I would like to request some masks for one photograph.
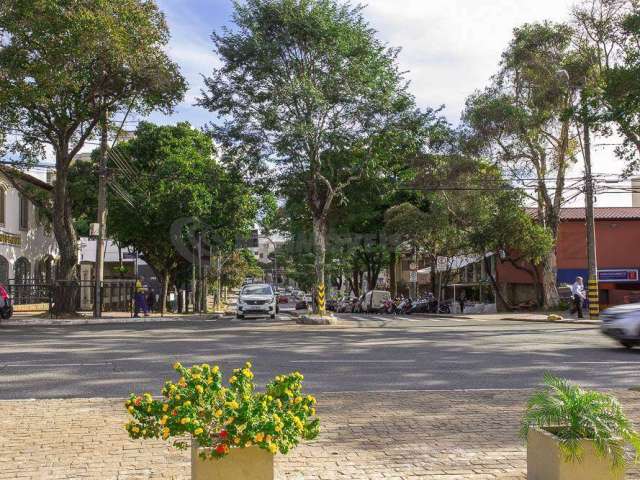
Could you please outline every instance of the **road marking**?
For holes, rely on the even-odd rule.
[[[24,368],[33,367],[43,368],[50,367],[62,367],[85,366],[101,366],[112,365],[112,362],[103,362],[99,363],[66,363],[54,364],[50,363],[36,364],[31,363],[29,364],[7,364],[3,366],[10,368],[19,368],[26,367]]]
[[[290,360],[289,363],[415,363],[416,359],[400,360],[383,360],[385,359],[377,360],[367,360],[347,359],[342,360]]]
[[[562,363],[566,364],[602,364],[606,365],[615,364],[621,364],[625,365],[630,364],[636,365],[639,363],[636,361],[629,360],[631,361],[583,361],[565,362]]]

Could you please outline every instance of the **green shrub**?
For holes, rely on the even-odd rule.
[[[313,439],[319,434],[319,421],[315,416],[315,398],[310,395],[302,396],[302,376],[299,372],[277,377],[267,385],[264,393],[255,393],[251,363],[247,362],[243,368],[234,370],[227,387],[223,387],[223,375],[218,366],[198,365],[186,368],[177,362],[173,367],[181,376],[176,383],[167,380],[162,390],[163,400],[155,400],[149,392],[139,396],[132,394],[124,404],[133,419],[124,425],[131,438],[162,438],[179,437],[174,442],[174,447],[187,448],[184,436],[189,434],[202,447],[208,447],[211,458],[222,458],[233,448],[242,448],[256,445],[273,453],[279,452],[285,454],[303,439]],[[201,457],[205,458],[206,454],[201,452]]]
[[[545,374],[544,380],[545,390],[535,393],[529,400],[520,433],[522,438],[526,441],[529,429],[534,426],[550,431],[559,438],[559,444],[566,461],[580,462],[583,455],[579,440],[585,439],[592,440],[598,455],[610,459],[612,468],[616,469],[625,466],[624,447],[627,442],[635,450],[635,462],[640,454],[640,437],[624,414],[618,401],[613,396],[599,392],[584,390],[550,374]]]

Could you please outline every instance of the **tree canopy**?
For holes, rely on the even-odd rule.
[[[252,191],[235,173],[226,169],[216,159],[211,137],[185,123],[169,126],[159,126],[142,121],[136,130],[134,138],[117,146],[118,154],[130,163],[130,171],[118,175],[118,183],[126,193],[125,198],[116,194],[110,195],[108,225],[109,235],[124,245],[132,246],[143,255],[164,282],[165,292],[170,281],[185,260],[172,241],[172,230],[176,221],[187,217],[191,231],[185,233],[184,241],[189,249],[191,238],[196,230],[203,232],[206,245],[211,245],[212,252],[203,252],[214,254],[234,246],[237,236],[249,234],[256,216],[256,201]]]
[[[108,0],[13,0],[0,3],[0,124],[2,128],[16,134],[15,140],[9,147],[28,163],[43,158],[45,144],[52,146],[56,160],[56,179],[53,198],[53,228],[61,256],[57,271],[61,280],[74,282],[76,278],[77,247],[67,180],[68,170],[73,158],[94,134],[95,128],[108,112],[127,110],[146,112],[158,108],[167,112],[182,98],[186,84],[176,64],[163,52],[170,36],[164,17],[152,0],[124,0],[116,2]],[[66,312],[75,309],[75,297],[63,294],[70,289],[60,289],[55,303],[57,311]]]
[[[423,118],[416,110],[396,61],[398,51],[382,44],[361,14],[361,8],[331,0],[248,0],[235,4],[233,19],[235,26],[213,34],[215,49],[222,63],[206,81],[206,86],[199,104],[220,116],[222,125],[211,124],[211,131],[221,144],[225,161],[240,162],[252,167],[253,173],[269,171],[279,185],[297,183],[296,191],[302,192],[313,225],[316,282],[323,285],[328,215],[335,200],[344,198],[347,187],[377,169],[387,158],[420,149]]]

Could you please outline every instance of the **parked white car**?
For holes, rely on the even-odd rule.
[[[270,316],[273,320],[277,312],[276,296],[271,286],[267,284],[250,284],[243,287],[239,295],[238,300],[237,312],[236,314],[237,318],[243,318],[248,315],[263,316]]]
[[[636,345],[640,345],[640,303],[632,303],[608,308],[600,313],[601,325],[601,332],[614,339],[627,348],[631,348]]]

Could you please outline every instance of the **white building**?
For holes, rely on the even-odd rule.
[[[247,247],[254,255],[258,262],[265,264],[270,264],[271,262],[269,255],[273,253],[275,249],[281,246],[285,243],[285,239],[281,234],[276,233],[269,235],[261,234],[257,229],[252,232],[251,238],[247,243]]]
[[[50,227],[45,225],[41,220],[35,206],[13,186],[7,174],[10,170],[13,178],[21,183],[40,188],[48,192],[53,188],[46,182],[26,173],[5,167],[0,167],[0,283],[49,283],[54,277],[55,262],[58,256],[57,243]]]

